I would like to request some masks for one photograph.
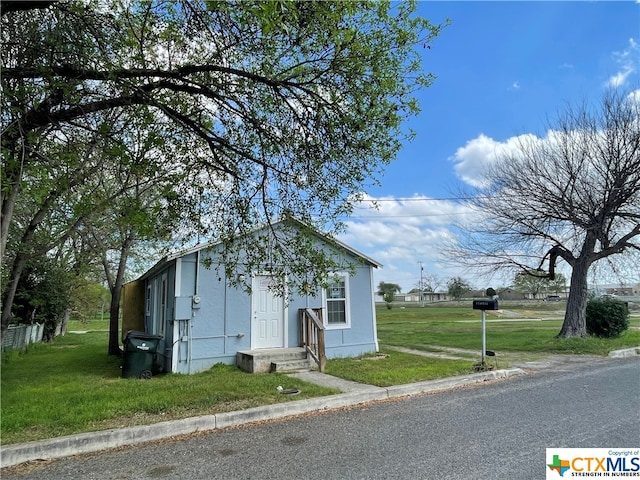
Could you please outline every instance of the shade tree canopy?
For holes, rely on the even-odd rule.
[[[172,231],[187,241],[194,238],[222,240],[227,248],[219,263],[232,273],[245,232],[288,215],[331,234],[340,231],[342,217],[350,212],[354,201],[394,157],[404,140],[412,136],[402,123],[419,110],[413,93],[433,82],[433,76],[423,72],[417,49],[429,45],[442,28],[414,15],[415,3],[364,2],[226,1],[87,1],[2,3],[2,223],[0,251],[9,286],[17,284],[26,261],[35,254],[32,243],[38,236],[41,254],[48,252],[41,232],[56,219],[52,211],[87,212],[85,202],[77,209],[78,189],[100,178],[117,185],[119,176],[101,168],[102,152],[110,152],[109,165],[120,165],[145,186],[174,174],[171,190],[164,183],[150,196],[182,223]],[[284,241],[275,233],[266,245],[255,245],[243,268],[254,269],[268,257],[275,273],[303,276],[316,270],[318,280],[333,267],[331,259],[318,257],[309,240]],[[139,164],[111,149],[123,144],[123,120],[131,134],[153,128],[161,139],[155,153]],[[67,217],[50,243],[69,236],[83,222],[69,222]],[[13,301],[11,288],[3,290],[3,331],[10,317]],[[30,203],[31,210],[18,212],[27,221],[16,221],[17,206]],[[101,208],[90,209],[94,223]],[[131,188],[120,193],[131,198]]]

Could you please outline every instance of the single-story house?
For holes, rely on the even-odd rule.
[[[374,298],[373,269],[383,267],[378,262],[339,241],[312,229],[313,245],[337,259],[341,268],[329,275],[328,286],[304,295],[293,291],[285,297],[273,289],[282,280],[269,273],[268,263],[258,271],[235,271],[250,287],[250,292],[241,286],[235,286],[226,276],[224,268],[216,268],[216,253],[225,246],[214,242],[197,246],[166,256],[135,281],[125,285],[122,330],[123,338],[130,329],[163,336],[158,347],[158,360],[164,372],[193,373],[208,369],[217,363],[240,364],[238,352],[274,352],[303,347],[317,347],[321,343],[324,358],[356,356],[378,350]],[[253,235],[269,235],[273,228],[281,228],[281,221],[268,228],[254,230]],[[308,327],[311,317],[315,318],[314,334]],[[318,341],[317,335],[323,335],[323,341]]]
[[[394,303],[419,303],[421,302],[419,293],[394,294]],[[424,292],[422,296],[422,302],[436,302],[448,300],[448,294],[444,292]],[[375,299],[376,303],[386,303],[381,293],[375,292]]]
[[[608,295],[625,296],[632,296],[640,294],[640,290],[638,287],[634,287],[630,286],[631,287],[607,287],[603,288],[604,292]]]

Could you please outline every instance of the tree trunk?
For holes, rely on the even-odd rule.
[[[60,334],[61,336],[65,336],[67,332],[68,324],[71,314],[71,309],[67,308],[60,322]]]
[[[586,231],[586,236],[579,256],[572,261],[572,273],[570,283],[570,290],[563,324],[558,336],[560,338],[587,337],[586,324],[586,308],[588,300],[588,293],[587,278],[589,269],[594,259],[593,254],[597,239],[596,235],[593,230]]]
[[[0,229],[0,257],[4,265],[6,247],[9,235],[9,229],[12,219],[17,196],[19,189],[17,185],[10,185],[8,193],[3,192],[1,198]]]
[[[570,285],[570,290],[568,298],[564,320],[561,330],[558,335],[559,338],[587,337],[586,324],[586,308],[588,300],[588,296],[587,277],[590,264],[590,258],[579,257],[575,262],[573,266]]]
[[[111,294],[110,311],[109,334],[108,351],[109,355],[120,355],[119,340],[119,322],[120,302],[127,260],[131,246],[133,242],[133,235],[129,232],[123,242],[120,252],[120,257],[115,278],[109,273],[108,264],[106,257],[103,261],[107,278],[112,280],[109,285]]]
[[[9,283],[2,299],[1,326],[1,332],[3,337],[12,317],[12,309],[18,284],[23,271],[29,257],[19,252],[14,260],[10,276],[9,277]]]
[[[5,257],[9,234],[9,230],[12,220],[18,194],[21,188],[22,174],[22,170],[26,161],[29,161],[25,157],[26,146],[20,151],[16,138],[9,133],[2,138],[2,149],[7,154],[6,161],[3,157],[4,180],[0,194],[0,257],[3,267],[6,267],[5,262]]]
[[[110,312],[109,317],[110,318],[109,325],[109,331],[108,354],[118,356],[120,355],[119,340],[119,321],[121,284],[111,290],[111,300],[109,312]]]
[[[49,194],[39,209],[30,221],[22,236],[15,259],[14,257],[8,288],[2,299],[2,310],[0,322],[2,335],[8,326],[11,318],[13,305],[18,284],[26,263],[29,258],[29,254],[25,252],[35,234],[36,229],[43,220],[50,209],[53,202],[61,193],[54,191]],[[2,258],[3,268],[6,259]]]

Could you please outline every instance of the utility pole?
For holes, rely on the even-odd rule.
[[[420,266],[420,270],[419,291],[419,295],[420,303],[421,307],[424,307],[423,288],[423,265],[421,261],[417,262]]]

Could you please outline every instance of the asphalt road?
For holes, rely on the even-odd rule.
[[[147,445],[45,463],[2,472],[3,479],[284,479],[545,479],[545,451],[546,447],[599,448],[640,448],[640,358],[567,366],[501,381],[434,394],[305,416],[289,420],[242,427]]]

